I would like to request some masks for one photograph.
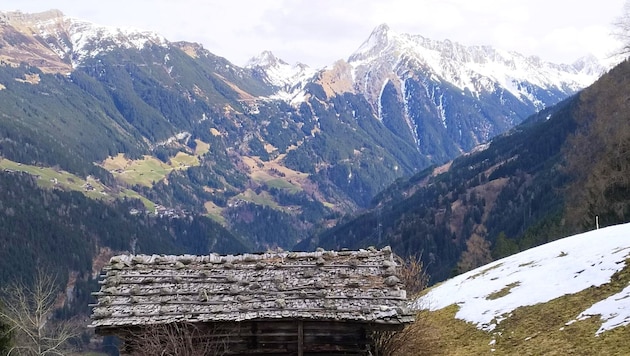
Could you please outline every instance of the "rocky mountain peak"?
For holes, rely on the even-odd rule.
[[[377,41],[382,42],[387,40],[388,34],[390,30],[390,27],[385,23],[378,25],[372,32],[370,36],[370,38],[372,38]]]
[[[20,11],[0,12],[0,24],[23,25],[30,25],[44,21],[57,20],[63,19],[64,15],[60,10],[54,9],[53,9],[39,13],[24,13]]]
[[[569,95],[590,84],[604,72],[596,58],[586,58],[573,65],[563,65],[546,62],[539,58],[506,51],[487,46],[464,45],[450,40],[432,40],[422,36],[394,32],[384,23],[374,29],[367,40],[349,57],[348,62],[353,68],[353,78],[355,78],[355,88],[361,88],[370,103],[376,108],[381,89],[388,80],[399,86],[407,78],[417,75],[429,77],[432,81],[447,82],[476,97],[484,93],[497,93],[508,92],[521,101],[540,109],[551,103],[539,100],[536,93],[542,90],[564,91],[568,88]]]
[[[273,67],[277,68],[281,65],[288,65],[288,63],[277,57],[269,50],[262,51],[258,56],[253,57],[246,63],[246,67],[252,68],[257,67],[268,68]]]
[[[365,60],[375,56],[377,56],[387,48],[390,42],[390,38],[392,34],[390,28],[387,24],[381,24],[374,29],[366,41],[349,57],[348,62],[353,62]]]
[[[281,97],[287,100],[292,100],[296,93],[295,92],[302,88],[304,82],[314,75],[315,71],[305,64],[297,63],[292,65],[277,57],[270,50],[266,50],[257,56],[253,57],[246,63],[245,67],[254,70],[270,84],[279,88],[279,92],[276,93],[276,96]]]
[[[599,76],[603,74],[606,70],[606,69],[596,57],[592,55],[587,55],[575,61],[572,65],[577,71],[586,75],[594,75]]]

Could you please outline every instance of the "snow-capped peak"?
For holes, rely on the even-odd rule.
[[[59,58],[68,59],[72,62],[73,67],[77,67],[86,59],[116,48],[134,48],[141,49],[148,44],[154,44],[167,47],[168,42],[165,38],[154,32],[129,28],[102,26],[85,21],[65,16],[60,10],[51,10],[42,13],[30,14],[15,12],[0,13],[0,23],[6,24],[18,29],[28,29],[28,34],[40,38]]]
[[[389,42],[390,27],[386,24],[381,24],[374,29],[368,38],[349,58],[348,62],[355,62],[368,59],[368,58],[376,56],[386,48]]]
[[[595,56],[591,55],[587,55],[579,59],[572,64],[572,67],[579,72],[585,75],[590,75],[601,76],[605,72],[606,68],[602,64]]]
[[[282,60],[278,58],[270,51],[267,50],[262,52],[257,56],[253,57],[247,62],[245,66],[249,68],[258,67],[266,68],[273,67],[286,66],[289,64]]]
[[[386,24],[377,26],[367,40],[349,57],[348,62],[354,69],[353,76],[357,83],[354,87],[375,86],[368,94],[370,102],[377,100],[374,96],[383,83],[396,77],[401,80],[420,72],[436,81],[448,83],[477,97],[483,93],[490,93],[507,91],[524,102],[530,102],[540,110],[546,105],[536,99],[533,90],[556,90],[571,94],[593,83],[602,73],[596,59],[592,58],[579,61],[575,66],[545,62],[539,58],[493,48],[489,46],[468,46],[449,40],[437,41],[420,36],[393,32]]]
[[[88,22],[82,21],[75,19],[67,18],[68,28],[73,50],[73,64],[76,68],[86,58],[94,57],[100,53],[110,50],[116,47],[123,48],[132,48],[141,49],[150,44],[155,44],[161,46],[167,46],[168,42],[165,38],[154,32],[137,30],[139,29],[114,27],[98,26]]]

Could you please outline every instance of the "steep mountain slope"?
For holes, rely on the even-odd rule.
[[[494,262],[448,280],[430,289],[415,302],[415,307],[452,315],[451,311],[455,311],[455,318],[468,322],[470,328],[477,327],[485,332],[478,333],[474,342],[468,345],[444,342],[444,353],[454,354],[468,347],[471,354],[471,344],[479,353],[491,351],[495,354],[547,354],[552,353],[573,354],[619,354],[627,351],[627,330],[630,323],[630,311],[627,307],[627,299],[630,293],[630,278],[628,262],[630,257],[630,224],[599,229],[546,244]],[[431,318],[438,313],[424,313],[425,317]]]
[[[435,283],[455,273],[463,272],[501,257],[595,226],[597,218],[602,226],[628,221],[628,141],[628,104],[626,99],[630,65],[624,62],[606,74],[594,84],[579,94],[530,118],[520,126],[446,165],[428,169],[407,180],[400,180],[375,198],[372,210],[322,233],[308,244],[300,244],[300,248],[324,247],[335,248],[390,244],[399,255],[420,254]]]
[[[121,199],[109,201],[86,196],[80,191],[67,191],[59,185],[56,189],[43,188],[40,181],[27,173],[5,169],[0,175],[0,248],[0,285],[5,286],[17,281],[31,282],[40,269],[56,279],[59,284],[66,284],[70,274],[83,280],[90,280],[115,251],[135,251],[147,253],[182,253],[203,254],[210,250],[231,253],[244,252],[253,249],[250,243],[238,238],[217,223],[208,218],[199,216],[194,219],[140,214],[144,207],[137,199]],[[86,310],[89,291],[69,287],[68,293],[82,295],[83,300],[65,306],[71,309]],[[37,168],[43,176],[47,174],[43,169]]]
[[[515,249],[531,247],[541,242],[537,233],[526,238],[526,231],[546,222],[556,222],[562,212],[563,203],[562,188],[569,179],[561,169],[563,144],[576,127],[570,114],[570,108],[575,98],[557,107],[551,108],[540,114],[542,121],[533,120],[520,126],[510,133],[496,138],[478,151],[461,157],[446,165],[430,168],[406,180],[399,180],[375,198],[372,209],[316,236],[309,246],[302,244],[300,248],[308,249],[317,246],[340,248],[390,244],[399,255],[421,254],[433,281],[443,280],[458,270],[457,266],[469,244],[471,251],[477,250],[481,261],[472,263],[479,265],[490,261],[490,243],[495,248],[501,232],[504,240],[513,242]],[[558,229],[549,236],[563,233],[563,229]],[[551,114],[549,121],[543,119]],[[462,266],[463,269],[477,266]]]

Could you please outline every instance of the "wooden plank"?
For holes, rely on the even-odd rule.
[[[304,324],[302,320],[298,320],[298,356],[303,356],[304,338]]]

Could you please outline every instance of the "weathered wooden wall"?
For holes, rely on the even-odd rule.
[[[257,355],[295,355],[299,356],[316,355],[367,355],[369,350],[374,350],[369,337],[371,330],[370,324],[350,322],[316,321],[304,321],[289,320],[285,321],[252,321],[236,323],[227,323],[181,324],[171,326],[180,329],[176,339],[192,338],[194,344],[200,345],[204,344],[206,355],[218,354],[234,356]],[[159,330],[144,326],[125,329],[116,328],[113,332],[127,342],[121,354],[142,354],[144,349],[149,352],[144,343],[149,337],[164,343],[169,343],[173,342],[165,333],[164,329]],[[187,327],[192,329],[182,332],[181,329]],[[395,329],[395,325],[388,328]]]

